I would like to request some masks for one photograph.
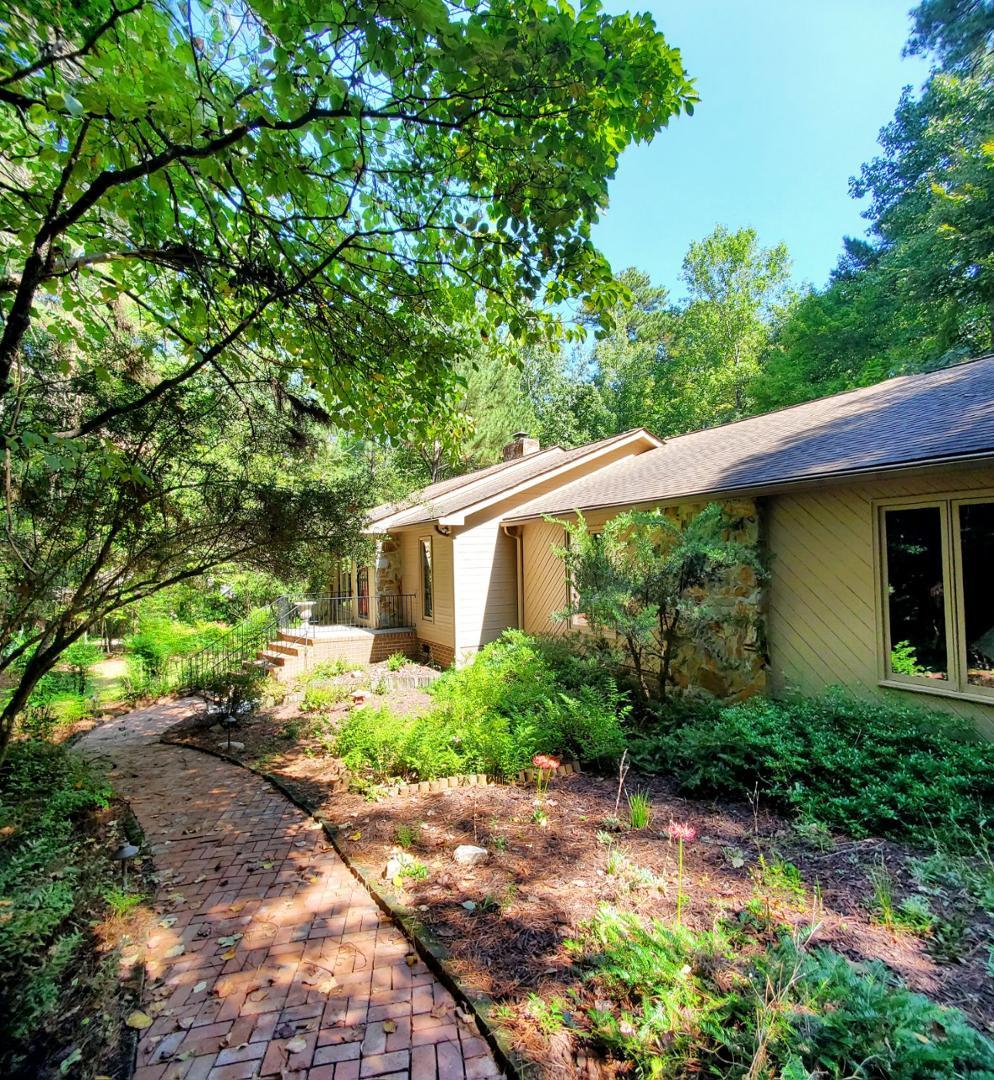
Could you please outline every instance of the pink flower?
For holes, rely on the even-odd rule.
[[[696,829],[688,823],[680,823],[671,821],[667,830],[668,836],[672,839],[686,842],[690,842],[696,839],[697,833]]]
[[[539,753],[532,758],[532,765],[539,769],[552,771],[559,768],[561,763],[558,759],[553,756]]]

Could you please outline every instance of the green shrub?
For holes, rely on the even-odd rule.
[[[980,831],[980,822],[994,814],[994,745],[977,740],[969,730],[941,714],[925,713],[901,706],[864,702],[835,692],[822,698],[779,702],[758,698],[728,707],[686,708],[662,720],[663,730],[635,741],[632,758],[644,769],[671,772],[685,791],[695,794],[742,794],[757,789],[772,801],[810,821],[817,821],[857,836],[877,835],[925,841],[941,836],[955,843]]]
[[[333,683],[312,683],[307,686],[302,699],[301,708],[305,711],[323,711],[345,700],[350,694],[349,688],[345,685]]]
[[[425,779],[468,772],[511,777],[528,766],[536,753],[547,753],[588,763],[607,762],[621,753],[625,743],[619,719],[625,708],[610,676],[598,669],[594,686],[578,686],[559,671],[582,672],[582,666],[553,668],[539,643],[518,631],[508,631],[497,641],[485,646],[468,667],[446,673],[431,686],[436,707],[418,716],[396,717],[386,709],[363,708],[352,712],[341,727],[336,748],[352,772],[370,772],[374,777],[407,776]]]
[[[143,618],[138,632],[125,640],[125,652],[141,659],[149,676],[160,675],[165,671],[168,661],[174,658],[191,655],[216,642],[228,632],[230,628],[220,623],[200,622],[189,624],[164,616],[157,615]]]
[[[597,989],[598,1007],[588,1010],[589,1037],[615,1055],[635,1064],[639,1075],[656,1077],[709,1076],[775,1076],[797,1080],[808,1077],[925,1080],[938,1077],[987,1078],[994,1067],[994,1044],[969,1026],[960,1010],[941,1007],[903,986],[881,963],[855,966],[828,948],[806,949],[787,935],[771,946],[730,924],[720,924],[711,932],[696,932],[676,924],[644,923],[635,916],[601,908],[581,939],[568,945],[581,956]]]
[[[61,655],[60,662],[68,667],[76,678],[77,682],[76,688],[79,694],[84,694],[87,687],[87,678],[89,670],[104,657],[102,647],[82,637],[70,645]]]
[[[528,766],[535,753],[547,753],[591,764],[606,763],[620,755],[626,744],[620,721],[628,710],[609,672],[591,659],[580,656],[571,657],[547,641],[539,641],[517,630],[508,630],[498,640],[483,647],[469,666],[444,673],[431,687],[432,696],[447,711],[451,722],[488,748],[484,754],[503,775],[511,775]]]
[[[60,1009],[68,974],[78,968],[86,932],[96,904],[103,905],[103,892],[113,884],[116,869],[109,859],[95,862],[79,824],[88,813],[108,805],[109,789],[82,761],[59,747],[41,741],[27,740],[12,744],[0,776],[0,902],[0,1074],[9,1076]]]
[[[308,672],[301,677],[302,681],[308,682],[334,678],[342,675],[351,670],[355,666],[340,657],[318,663]]]
[[[411,662],[405,654],[397,652],[390,655],[386,661],[386,666],[389,671],[394,672],[398,671]]]

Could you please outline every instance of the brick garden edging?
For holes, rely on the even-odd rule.
[[[500,786],[500,782],[489,778],[485,773],[477,774],[459,774],[434,780],[395,785],[384,790],[384,794],[389,797],[405,795],[414,795],[438,792],[449,789],[473,786]],[[553,770],[544,770],[552,776],[566,776],[580,773],[581,769],[578,762],[563,764]],[[527,769],[518,773],[515,782],[519,784],[534,783],[538,777],[538,769]]]
[[[351,874],[367,891],[377,906],[398,925],[421,959],[439,981],[474,1018],[479,1032],[491,1049],[497,1063],[511,1080],[524,1080],[527,1062],[519,1056],[510,1043],[489,1021],[496,1004],[489,995],[462,985],[451,966],[451,959],[445,946],[402,902],[398,893],[389,887],[373,869],[357,862],[339,841],[337,827],[302,801],[281,779],[219,749],[204,747],[161,735],[159,742],[197,751],[238,766],[266,781],[301,811],[320,824],[326,837]],[[445,778],[467,782],[444,785],[448,787],[470,786],[478,778],[474,775],[471,781],[470,776]],[[566,770],[579,772],[579,766],[563,765],[555,773],[567,776]],[[421,785],[402,785],[419,793]],[[484,776],[484,787],[497,785]],[[519,777],[536,771],[526,769]],[[442,787],[428,789],[439,792]]]

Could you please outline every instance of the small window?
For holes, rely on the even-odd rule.
[[[366,565],[358,569],[357,574],[357,597],[358,615],[360,619],[368,619],[370,612],[369,583],[369,569]]]
[[[888,510],[885,514],[885,531],[889,641],[888,669],[890,674],[944,680],[948,679],[948,647],[946,627],[946,584],[944,572],[943,515],[940,506]]]
[[[425,619],[433,619],[433,540],[429,537],[420,539],[421,576],[422,582],[422,614]]]

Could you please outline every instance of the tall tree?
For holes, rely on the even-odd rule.
[[[881,249],[862,240],[847,238],[845,252],[825,289],[808,291],[791,310],[763,359],[761,374],[751,386],[751,398],[756,411],[765,411],[880,381],[900,373],[916,371],[966,355],[961,342],[958,346],[951,307],[908,296],[900,276],[885,262]]]
[[[906,89],[892,122],[881,133],[882,154],[865,165],[853,185],[854,196],[871,198],[868,214],[882,250],[881,268],[898,278],[907,299],[949,305],[957,325],[957,339],[973,347],[994,347],[994,57],[979,58],[968,74],[935,72],[919,96]]]
[[[626,290],[626,296],[611,313],[611,321],[593,348],[593,360],[596,367],[596,382],[611,414],[613,430],[619,432],[642,426],[655,428],[658,418],[658,399],[665,394],[670,346],[676,330],[676,317],[666,289],[654,285],[646,273],[630,268],[617,277]]]
[[[106,344],[119,352],[106,365],[127,367],[131,378],[97,377],[88,365],[76,365],[67,347],[33,334],[22,354],[15,397],[26,435],[20,442],[7,443],[4,454],[4,530],[0,553],[0,675],[18,672],[0,712],[0,758],[18,714],[36,684],[74,643],[112,614],[180,582],[192,580],[215,567],[233,562],[271,571],[283,579],[298,577],[356,544],[362,504],[361,477],[336,467],[327,438],[304,401],[285,396],[277,383],[227,380],[215,372],[174,387],[143,408],[122,411],[107,426],[106,440],[71,440],[56,455],[34,431],[60,429],[77,421],[81,408],[137,397],[142,386],[163,378],[172,366],[155,343],[120,332]]]
[[[55,30],[49,3],[27,0],[0,18],[0,403],[9,395],[19,353],[31,324],[92,344],[95,364],[108,333],[108,303],[126,295],[147,314],[181,360],[166,378],[82,415],[62,435],[98,433],[120,409],[135,410],[209,368],[251,366],[262,352],[279,359],[282,379],[302,373],[344,417],[360,419],[386,435],[401,430],[404,417],[434,416],[449,394],[448,364],[470,311],[519,336],[536,334],[534,309],[521,303],[541,296],[554,304],[574,295],[609,303],[612,280],[589,235],[620,153],[633,140],[648,139],[695,98],[678,56],[646,16],[608,16],[591,0],[575,11],[549,0],[326,2],[322,0],[75,0]],[[380,384],[390,380],[392,408],[386,408]]]
[[[785,244],[763,248],[754,229],[746,228],[733,232],[720,225],[706,239],[692,244],[683,263],[683,279],[690,295],[675,324],[669,401],[661,403],[660,426],[662,433],[684,431],[734,419],[751,411],[750,388],[761,371],[761,361],[776,328],[793,298],[789,288],[790,262]]]
[[[980,57],[989,52],[994,42],[994,2],[990,0],[923,0],[912,12],[913,28],[906,50],[911,55],[934,55],[944,69],[969,68]]]
[[[577,347],[569,348],[566,343],[535,345],[526,350],[523,359],[523,373],[525,389],[535,420],[534,433],[544,445],[578,446],[613,433],[614,429],[610,408],[595,378],[596,369],[589,353]]]

